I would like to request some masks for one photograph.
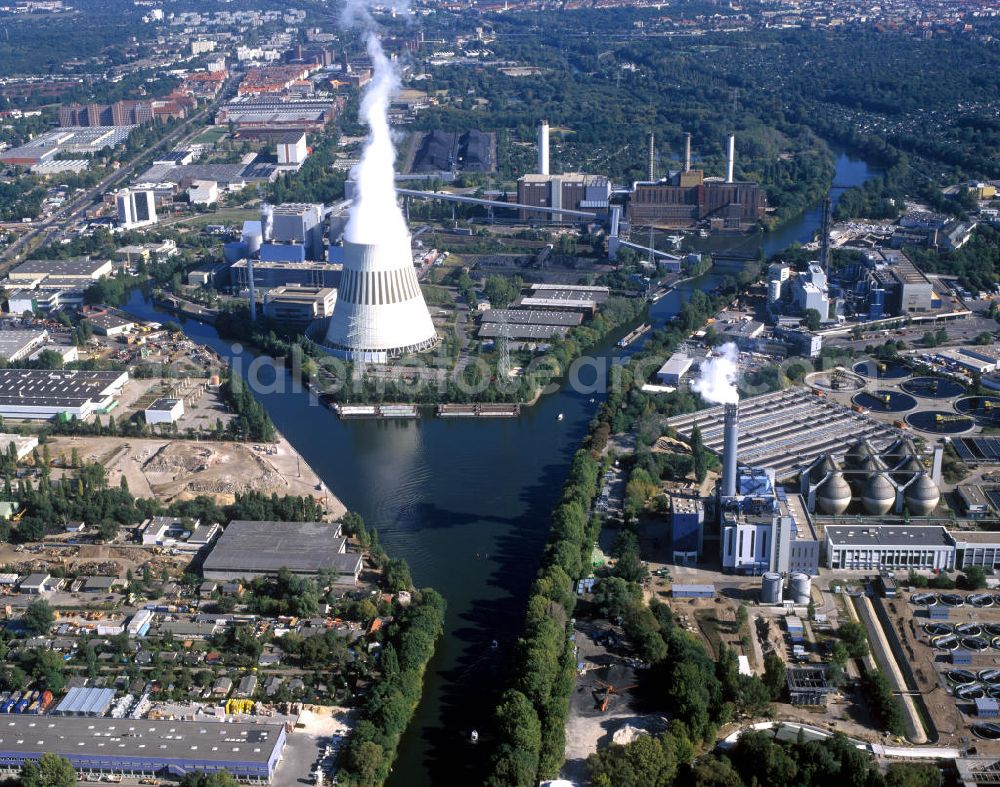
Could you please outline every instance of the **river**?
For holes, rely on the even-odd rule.
[[[549,513],[557,502],[570,460],[601,400],[600,394],[574,391],[567,384],[516,419],[477,420],[425,418],[412,422],[341,421],[299,389],[294,391],[289,374],[279,374],[272,390],[257,393],[277,427],[349,509],[359,512],[390,554],[407,559],[417,586],[434,586],[448,600],[445,633],[428,668],[424,695],[412,724],[402,739],[390,786],[421,787],[434,784],[479,783],[480,750],[467,742],[472,729],[488,730],[498,690],[502,688],[523,621],[525,600],[548,532]],[[764,236],[755,236],[769,254],[796,240],[809,240],[820,224],[818,208]],[[183,322],[186,334],[239,364],[244,373],[253,356],[219,337],[213,327],[190,320]],[[694,289],[712,290],[721,280],[711,272],[672,291],[651,309],[653,323],[659,325],[673,315]],[[863,183],[872,171],[840,151],[835,184],[845,186]],[[162,321],[164,316],[135,292],[127,308],[140,317]],[[621,353],[611,341],[595,351],[595,357],[607,359]]]

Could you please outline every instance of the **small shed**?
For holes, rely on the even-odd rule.
[[[981,718],[996,718],[1000,717],[1000,706],[997,699],[989,697],[983,697],[975,699],[976,711],[976,715]]]
[[[672,594],[674,598],[703,598],[710,599],[715,597],[715,590],[714,585],[708,584],[701,585],[691,584],[674,584],[672,587]]]

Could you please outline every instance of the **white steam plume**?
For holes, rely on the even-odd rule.
[[[738,360],[739,356],[738,349],[735,344],[730,342],[723,345],[719,348],[717,357],[708,358],[701,364],[699,376],[692,386],[693,390],[702,396],[707,401],[719,404],[734,404],[739,402],[739,394],[736,385],[739,371]]]
[[[407,236],[407,226],[397,203],[394,176],[395,151],[387,114],[390,101],[400,88],[400,76],[394,63],[387,57],[373,28],[374,22],[365,2],[348,2],[342,19],[349,26],[359,24],[369,29],[366,39],[367,50],[372,62],[373,76],[365,88],[359,118],[369,126],[369,135],[359,163],[351,170],[351,177],[356,183],[355,193],[345,233],[345,239],[353,243],[368,244]]]

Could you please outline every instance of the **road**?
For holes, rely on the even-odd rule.
[[[33,229],[13,242],[0,256],[0,272],[5,272],[19,260],[22,250],[26,253],[52,240],[83,215],[87,208],[107,192],[120,184],[133,175],[138,168],[148,162],[150,154],[160,149],[187,142],[202,131],[201,121],[212,114],[220,103],[228,99],[235,85],[235,80],[231,77],[223,86],[215,99],[198,112],[186,119],[172,131],[100,182],[63,206],[48,219],[35,225]]]

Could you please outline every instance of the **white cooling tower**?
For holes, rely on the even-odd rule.
[[[343,270],[337,299],[326,337],[326,344],[355,360],[378,360],[424,349],[434,344],[437,337],[414,270],[408,235],[370,245],[345,241]]]

